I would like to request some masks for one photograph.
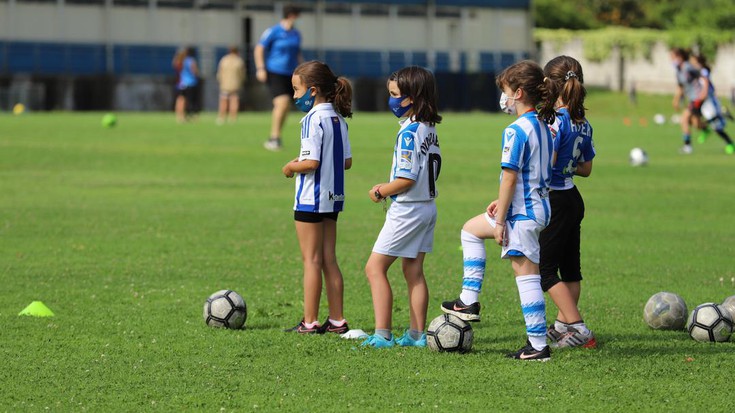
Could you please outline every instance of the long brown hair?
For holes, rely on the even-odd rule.
[[[496,77],[496,84],[501,90],[506,86],[515,91],[520,88],[524,91],[524,102],[535,108],[538,113],[538,117],[548,124],[553,123],[555,118],[554,104],[557,96],[556,87],[555,83],[546,78],[540,66],[536,63],[530,60],[524,60],[508,67]]]
[[[583,84],[584,80],[581,64],[575,59],[569,56],[562,55],[554,58],[547,63],[544,68],[544,74],[557,85],[558,97],[568,109],[572,119],[576,123],[582,123],[585,119],[585,113],[584,100],[586,96],[586,89]]]
[[[422,122],[426,122],[433,126],[433,125],[441,122],[442,118],[438,113],[437,97],[438,93],[435,79],[432,73],[428,70],[418,66],[407,66],[391,74],[388,81],[396,81],[398,88],[402,95],[410,97],[413,101],[413,118],[417,121]]]
[[[337,77],[325,63],[318,61],[308,61],[301,64],[295,69],[293,74],[300,76],[303,83],[308,87],[316,87],[318,95],[324,97],[327,102],[333,103],[336,111],[344,117],[352,117],[352,87],[349,81],[344,76]]]

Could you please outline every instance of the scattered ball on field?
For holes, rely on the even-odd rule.
[[[431,321],[427,330],[427,344],[430,349],[441,352],[457,352],[464,353],[471,350],[473,339],[473,332],[472,327],[468,323],[453,315],[449,314],[442,314]]]
[[[15,115],[19,115],[24,113],[25,111],[25,105],[21,103],[18,103],[13,106],[12,113]]]
[[[665,115],[658,113],[654,115],[653,119],[654,123],[658,124],[659,125],[663,125],[666,121]]]
[[[692,311],[687,324],[687,329],[691,337],[696,341],[709,342],[724,342],[729,340],[732,334],[733,328],[733,324],[732,319],[728,311],[718,304],[714,303],[705,303],[698,306]]]
[[[671,123],[676,124],[680,123],[681,119],[681,116],[677,114],[673,114],[672,116],[671,114],[670,121]]]
[[[112,113],[108,113],[103,116],[102,121],[102,126],[107,128],[111,128],[115,126],[117,122],[117,120],[116,116]]]
[[[635,167],[647,165],[648,161],[648,157],[646,152],[642,149],[636,147],[631,150],[629,154],[629,161],[631,165]]]
[[[721,306],[730,313],[731,318],[735,323],[735,295],[728,297],[722,302]]]
[[[669,292],[659,292],[650,297],[644,308],[644,319],[649,326],[654,329],[671,330],[680,330],[684,328],[687,320],[688,310],[685,302],[679,295]]]
[[[220,290],[209,296],[204,304],[203,315],[205,323],[209,326],[214,327],[222,327],[230,329],[239,329],[244,326],[247,316],[247,308],[244,299],[237,293],[231,290]]]

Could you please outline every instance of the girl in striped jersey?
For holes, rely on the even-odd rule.
[[[292,76],[295,104],[301,110],[308,113],[301,121],[301,155],[285,165],[281,171],[288,178],[295,177],[295,227],[301,250],[304,269],[304,312],[302,320],[293,328],[287,330],[304,334],[315,333],[346,333],[349,329],[343,315],[343,279],[336,257],[337,220],[345,199],[344,184],[345,171],[352,166],[352,158],[345,117],[351,117],[352,90],[349,81],[343,77],[336,77],[327,65],[321,62],[311,61],[298,65]],[[329,307],[329,318],[321,326],[318,321],[319,303],[322,289],[322,272],[325,280]]]
[[[576,59],[568,56],[558,56],[547,63],[544,69],[545,75],[558,86],[557,113],[556,122],[550,127],[555,134],[555,148],[557,155],[552,174],[550,200],[552,211],[551,222],[540,234],[541,256],[541,284],[544,291],[548,292],[559,310],[555,323],[549,327],[547,337],[552,341],[552,347],[579,347],[596,348],[596,339],[583,321],[577,306],[579,301],[582,276],[580,262],[580,237],[581,223],[584,216],[584,202],[573,181],[574,176],[588,177],[591,173],[595,151],[592,138],[593,130],[585,116],[584,99],[586,95],[582,67]]]
[[[549,223],[551,211],[548,198],[553,152],[553,140],[548,124],[554,121],[555,84],[544,77],[543,71],[537,63],[526,60],[507,67],[495,80],[501,92],[500,107],[504,112],[519,117],[503,131],[500,186],[498,198],[487,207],[486,212],[466,221],[461,233],[464,261],[462,292],[459,299],[442,303],[442,311],[470,321],[479,321],[480,306],[478,300],[484,276],[486,260],[484,239],[494,239],[502,248],[501,257],[510,260],[514,271],[528,338],[526,345],[507,356],[514,359],[547,361],[550,357],[550,350],[546,343],[545,299],[541,287],[539,234]]]
[[[735,153],[735,145],[730,137],[724,129],[726,124],[723,109],[715,93],[715,89],[710,77],[711,70],[707,63],[706,58],[701,55],[690,55],[689,61],[693,68],[700,71],[700,75],[698,80],[701,86],[697,97],[692,104],[699,109],[699,113],[704,119],[705,124],[702,127],[703,130],[698,139],[699,143],[704,143],[709,133],[709,129],[708,125],[712,125],[718,135],[724,140],[726,145],[725,150],[726,154],[731,155]]]

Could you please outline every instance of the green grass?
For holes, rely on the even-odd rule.
[[[681,135],[676,125],[640,125],[658,111],[670,115],[670,97],[639,96],[639,108],[632,108],[624,95],[595,93],[587,100],[598,153],[591,178],[577,180],[588,211],[583,226],[583,315],[601,343],[599,350],[556,351],[545,365],[504,360],[503,354],[522,345],[525,332],[510,264],[500,260],[498,247],[488,244],[488,273],[482,297],[484,321],[475,325],[474,351],[466,355],[441,354],[418,349],[364,350],[336,337],[302,337],[281,332],[302,317],[301,259],[292,221],[293,182],[279,174],[282,164],[297,155],[298,113],[288,118],[285,152],[269,153],[261,147],[270,123],[267,113],[245,113],[236,125],[216,127],[211,113],[192,124],[175,125],[173,114],[118,113],[118,127],[104,130],[99,113],[33,113],[20,116],[0,115],[0,410],[179,411],[324,410],[423,411],[552,410],[570,408],[586,411],[734,411],[735,399],[729,396],[735,362],[735,344],[696,344],[686,333],[651,331],[641,319],[647,297],[663,289],[681,294],[690,307],[732,295],[734,229],[732,219],[735,157],[724,155],[722,142],[714,137],[690,156],[677,155]],[[497,193],[500,132],[513,119],[503,115],[446,113],[439,130],[443,160],[435,248],[425,265],[431,295],[429,319],[439,315],[439,302],[457,296],[461,282],[459,230],[466,219],[482,211]],[[345,278],[346,314],[353,328],[373,329],[371,298],[363,268],[384,218],[381,207],[370,202],[366,190],[387,178],[396,120],[390,113],[357,113],[349,125],[355,165],[348,175],[346,211],[340,217],[338,255]],[[241,292],[250,307],[246,331],[208,329],[201,320],[202,304],[209,294],[225,287]],[[394,321],[397,333],[408,324],[406,289],[397,264],[390,274],[395,296]],[[18,317],[17,313],[33,300],[43,300],[57,315],[52,318]],[[630,168],[626,155],[633,146],[645,147],[651,159],[648,168]]]

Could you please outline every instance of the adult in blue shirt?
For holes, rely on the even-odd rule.
[[[181,123],[184,122],[193,110],[197,99],[196,93],[199,80],[199,70],[194,55],[195,53],[193,47],[188,47],[174,59],[174,69],[178,72],[177,87],[177,96],[175,104],[175,109],[177,121]]]
[[[291,80],[293,71],[303,59],[301,52],[301,34],[294,26],[296,21],[300,14],[300,10],[293,6],[286,6],[283,10],[283,17],[279,24],[272,26],[263,33],[254,51],[254,56],[256,68],[256,77],[260,82],[267,83],[271,93],[273,105],[270,136],[264,145],[267,150],[280,150],[282,146],[281,131],[289,110],[293,92]]]

